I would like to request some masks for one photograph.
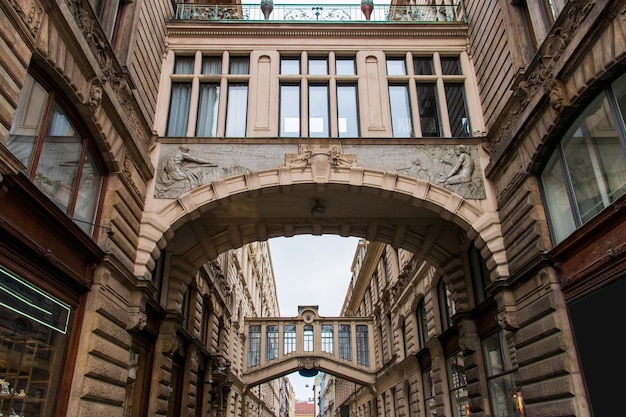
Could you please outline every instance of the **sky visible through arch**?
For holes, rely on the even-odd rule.
[[[300,235],[287,238],[274,238],[269,240],[270,250],[276,283],[280,313],[284,317],[297,316],[299,305],[318,305],[320,316],[332,317],[339,316],[351,278],[351,266],[360,238],[331,235],[316,236],[310,235]],[[312,398],[313,378],[305,378],[296,373],[287,375],[293,387],[297,401],[306,401]]]

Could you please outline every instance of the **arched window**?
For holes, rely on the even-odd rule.
[[[419,349],[423,349],[426,345],[428,338],[428,333],[426,317],[425,303],[423,297],[419,302],[416,311],[417,323],[418,329],[418,333]]]

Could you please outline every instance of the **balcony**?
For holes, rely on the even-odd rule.
[[[249,4],[221,4],[178,3],[175,20],[246,22],[295,23],[361,23],[365,22],[403,24],[409,23],[416,24],[467,23],[462,3],[460,2],[455,5],[374,5],[370,15],[366,15],[360,4],[285,4],[264,4],[262,9],[261,3]]]

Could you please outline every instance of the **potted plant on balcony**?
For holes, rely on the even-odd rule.
[[[274,6],[273,4],[273,0],[261,0],[260,7],[266,21],[269,17],[272,11]]]
[[[372,0],[361,0],[361,10],[367,20],[369,21],[371,16],[372,11],[374,7],[374,1]]]

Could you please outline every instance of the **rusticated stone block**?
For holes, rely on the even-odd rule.
[[[559,401],[551,401],[548,403],[540,403],[526,404],[526,415],[536,417],[570,417],[579,415],[576,409],[574,399],[564,399]]]
[[[92,354],[107,358],[112,361],[115,361],[121,364],[129,362],[129,353],[127,348],[93,334],[89,344],[89,352]]]
[[[83,400],[80,405],[79,414],[77,417],[101,417],[105,416],[110,417],[123,417],[123,407],[116,405],[91,401]]]
[[[523,345],[534,339],[537,339],[545,336],[550,333],[553,333],[555,330],[560,328],[557,322],[555,314],[549,314],[542,317],[535,321],[530,322],[525,326],[516,332],[515,339],[517,345]]]
[[[516,315],[519,325],[523,327],[543,316],[548,312],[556,310],[554,299],[551,295],[547,295],[540,298],[529,304],[523,308],[518,310]]]
[[[521,347],[517,349],[517,356],[518,362],[521,366],[524,364],[529,363],[540,357],[548,357],[560,354],[566,351],[567,347],[564,343],[560,333],[558,333],[546,337],[526,346]]]
[[[122,384],[126,383],[128,375],[128,369],[117,364],[112,363],[97,356],[89,355],[85,372],[85,373],[91,375],[95,375],[101,378],[114,381]]]
[[[561,354],[548,359],[544,360],[521,367],[518,372],[521,382],[532,380],[536,381],[539,380],[544,380],[555,377],[557,375],[562,375],[569,371],[567,355]]]
[[[106,338],[116,342],[121,346],[129,349],[131,342],[131,337],[127,330],[107,318],[97,313],[95,316],[93,331]]]
[[[110,383],[87,376],[83,381],[81,396],[90,398],[91,399],[97,399],[100,401],[119,405],[123,404],[126,394],[126,390],[124,386],[115,385]]]

